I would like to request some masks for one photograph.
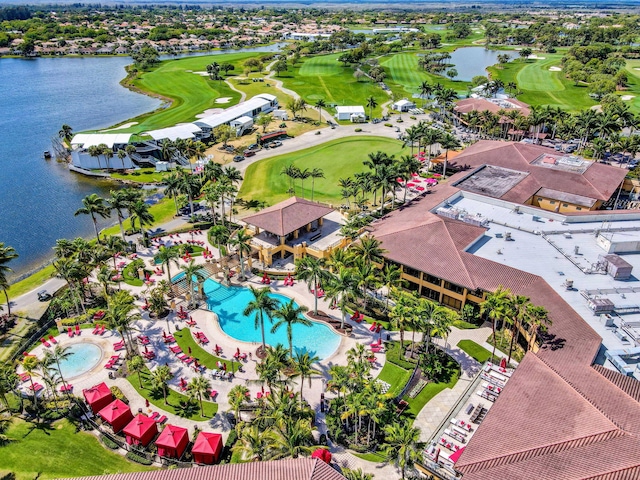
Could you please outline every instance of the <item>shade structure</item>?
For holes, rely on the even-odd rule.
[[[201,464],[212,464],[218,462],[223,448],[222,438],[221,434],[205,432],[200,432],[193,446],[192,451],[194,461]]]
[[[326,449],[319,448],[314,451],[311,456],[313,458],[317,458],[322,460],[327,464],[331,462],[332,454]]]
[[[106,422],[110,424],[114,432],[117,433],[121,431],[132,419],[133,415],[128,405],[126,405],[123,401],[116,399],[98,412],[98,415]]]
[[[143,414],[138,414],[124,427],[123,432],[125,435],[126,442],[129,444],[147,446],[158,433],[156,422],[151,418]]]
[[[449,456],[449,460],[455,464],[461,455],[465,448],[466,447],[462,447],[451,455]]]
[[[179,458],[181,457],[189,442],[188,431],[184,428],[167,424],[155,442],[157,447],[158,455],[166,457]]]
[[[93,413],[97,413],[113,401],[113,396],[108,386],[103,382],[90,388],[82,390],[85,400],[90,407]]]

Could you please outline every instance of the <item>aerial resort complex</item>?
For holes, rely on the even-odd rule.
[[[4,96],[8,119],[0,146],[0,194],[5,196],[0,236],[0,479],[183,480],[281,480],[498,479],[627,480],[640,478],[640,17],[636,5],[479,4],[444,7],[409,3],[405,5],[201,5],[25,5],[0,7],[0,83],[13,86]],[[24,130],[45,139],[23,142]]]

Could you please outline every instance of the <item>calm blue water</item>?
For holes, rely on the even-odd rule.
[[[127,57],[34,58],[32,59],[0,58],[0,113],[0,241],[15,248],[20,257],[10,262],[16,276],[38,267],[52,256],[52,248],[58,238],[93,237],[93,228],[89,216],[74,217],[74,213],[81,205],[81,199],[92,192],[107,197],[114,183],[86,178],[68,171],[65,165],[43,159],[43,151],[51,149],[51,138],[56,136],[62,124],[69,124],[76,132],[108,127],[157,108],[161,101],[127,90],[118,83],[125,77],[124,67],[132,61]],[[280,44],[246,49],[252,51],[277,51]],[[222,54],[228,51],[215,51],[207,54]]]
[[[241,287],[227,287],[211,279],[207,279],[204,283],[204,291],[207,297],[208,308],[218,315],[221,328],[226,334],[241,341],[262,343],[261,328],[255,328],[255,315],[244,316],[242,312],[253,298],[251,291],[247,288]],[[340,336],[335,333],[326,325],[316,322],[312,322],[312,326],[294,325],[292,329],[293,337],[294,353],[300,351],[309,353],[323,359],[328,357],[336,351],[340,343]],[[274,346],[280,344],[288,348],[289,344],[287,339],[286,326],[281,326],[273,335],[270,331],[273,324],[267,319],[265,323],[265,336],[267,344]],[[273,293],[269,295],[283,304],[291,301],[288,297]]]
[[[100,361],[102,357],[102,349],[98,346],[92,343],[78,343],[70,345],[68,350],[71,354],[67,359],[60,361],[60,369],[65,380],[69,380],[93,369]]]
[[[486,68],[498,63],[497,56],[504,52],[492,50],[487,50],[483,47],[466,47],[458,49],[451,53],[451,59],[447,62],[455,65],[455,69],[459,72],[455,80],[469,81],[475,76],[482,75],[487,76]],[[513,52],[506,52],[513,58],[516,56]]]

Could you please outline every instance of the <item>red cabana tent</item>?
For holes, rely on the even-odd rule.
[[[332,456],[330,452],[326,449],[318,448],[312,453],[311,458],[316,458],[320,459],[326,463],[329,464],[331,461]]]
[[[192,451],[194,461],[201,464],[212,464],[218,462],[223,448],[222,438],[221,434],[205,432],[200,432],[193,446]]]
[[[128,405],[126,405],[123,401],[116,399],[97,413],[103,420],[111,425],[114,432],[117,433],[121,431],[125,425],[131,421],[133,417],[133,415]]]
[[[138,414],[134,419],[129,422],[123,430],[127,443],[138,445],[147,446],[158,433],[156,422],[151,418],[143,414]]]
[[[189,441],[188,431],[184,428],[167,424],[155,442],[157,447],[158,455],[166,457],[180,458],[186,448]]]
[[[455,464],[456,463],[463,452],[465,448],[466,447],[463,447],[461,448],[449,456],[449,460]]]
[[[103,382],[88,389],[84,389],[83,393],[85,400],[90,407],[93,413],[97,413],[113,401],[113,396],[108,386]]]

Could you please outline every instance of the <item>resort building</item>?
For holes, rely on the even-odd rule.
[[[464,123],[465,116],[471,112],[482,112],[487,111],[492,113],[516,111],[525,117],[530,115],[530,109],[529,105],[514,98],[505,99],[501,98],[490,98],[472,97],[457,101],[453,110]]]
[[[395,102],[391,105],[391,109],[394,110],[401,112],[407,112],[412,109],[416,108],[416,104],[413,102],[405,98],[405,99],[400,100]]]
[[[257,253],[257,260],[266,267],[273,266],[275,261],[279,264],[309,255],[319,258],[327,258],[334,249],[346,246],[347,240],[339,235],[340,229],[343,223],[342,215],[332,208],[327,206],[297,197],[291,198],[242,219],[254,233],[251,244]]]
[[[261,114],[268,114],[278,108],[278,101],[275,95],[265,93],[257,95],[244,102],[226,109],[221,112],[206,116],[193,122],[196,126],[200,127],[207,136],[210,136],[213,130],[217,127],[226,124],[233,125],[236,129],[236,135],[240,136],[246,131],[247,125],[247,118],[252,120]],[[248,128],[252,127],[252,123]]]
[[[640,213],[636,211],[588,210],[549,211],[534,203],[524,203],[533,187],[518,187],[522,182],[543,183],[537,186],[577,195],[574,189],[590,190],[593,198],[611,196],[622,180],[615,167],[593,164],[569,171],[541,161],[539,146],[481,142],[455,158],[486,174],[485,191],[466,189],[459,183],[470,175],[463,171],[427,194],[371,225],[371,233],[386,251],[384,261],[400,266],[410,289],[458,310],[466,304],[479,305],[488,293],[502,286],[546,309],[552,322],[545,334],[526,324],[519,327],[523,344],[531,348],[466,446],[450,460],[463,479],[596,478],[619,479],[636,478],[640,475],[640,310],[640,285],[631,272],[640,266]],[[502,169],[517,167],[524,176],[508,173],[506,186]],[[426,467],[434,467],[439,458],[425,458]],[[492,157],[496,171],[485,164]],[[440,457],[452,453],[443,448]]]
[[[337,120],[342,121],[349,120],[354,123],[360,123],[365,121],[366,117],[365,110],[363,106],[335,106],[336,112],[335,116]]]
[[[127,133],[107,133],[85,134],[80,133],[74,136],[71,141],[71,161],[72,165],[86,170],[101,169],[123,169],[132,168],[135,166],[132,160],[128,155],[121,159],[115,154],[119,150],[124,150],[128,144],[132,135]],[[97,147],[103,145],[107,147],[106,152],[95,153],[91,147]],[[111,154],[108,153],[110,148]]]

